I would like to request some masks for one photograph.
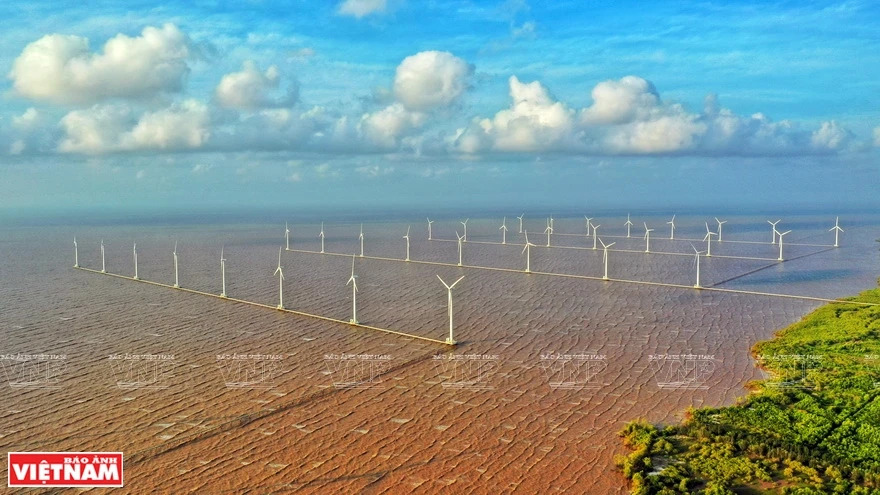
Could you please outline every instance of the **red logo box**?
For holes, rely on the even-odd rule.
[[[123,487],[123,452],[9,452],[8,457],[8,487]]]

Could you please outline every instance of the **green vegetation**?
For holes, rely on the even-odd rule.
[[[632,454],[617,457],[617,463],[630,483],[633,494],[840,494],[880,494],[880,307],[833,303],[816,310],[797,323],[777,333],[775,339],[756,344],[752,353],[771,379],[750,383],[751,394],[732,407],[691,409],[684,424],[660,429],[644,421],[631,422],[619,433]],[[867,291],[848,300],[880,304],[879,288]]]

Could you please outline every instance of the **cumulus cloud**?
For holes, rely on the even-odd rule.
[[[223,76],[215,91],[215,97],[220,105],[227,108],[244,109],[249,109],[290,106],[296,102],[298,95],[298,90],[295,84],[290,86],[286,95],[274,98],[271,94],[279,88],[280,75],[276,66],[270,66],[265,72],[261,72],[256,64],[252,61],[244,61],[241,71],[227,74]]]
[[[72,111],[62,118],[61,123],[66,135],[59,145],[59,151],[65,152],[95,154],[123,151],[156,150],[180,150],[201,148],[205,144],[210,136],[209,124],[210,120],[208,108],[204,104],[194,100],[188,100],[161,110],[149,112],[137,116],[129,106],[120,104],[98,104],[88,109]]]
[[[358,125],[358,131],[368,142],[383,148],[396,148],[398,140],[412,130],[419,128],[426,122],[427,118],[425,114],[409,111],[401,104],[395,103],[379,111],[363,115]]]
[[[360,18],[373,14],[385,13],[389,9],[388,0],[345,0],[338,6],[338,13],[342,15],[347,15]]]
[[[90,53],[88,39],[77,36],[55,34],[47,35],[27,45],[16,59],[8,76],[12,81],[15,93],[30,99],[64,104],[91,103],[110,98],[139,98],[180,91],[190,70],[187,61],[194,55],[189,38],[171,23],[160,27],[145,27],[138,38],[120,34],[107,41],[100,53]]]
[[[460,58],[448,52],[432,51],[424,51],[408,57],[403,60],[397,68],[393,86],[393,91],[397,100],[405,105],[407,109],[415,111],[426,111],[437,107],[446,106],[458,99],[467,88],[469,78],[473,72],[473,67]]]
[[[848,130],[840,126],[834,121],[829,122],[823,122],[820,128],[813,132],[811,136],[811,144],[818,149],[837,150],[842,148],[849,144],[854,135]]]
[[[643,120],[652,109],[656,108],[660,100],[659,95],[653,84],[646,80],[635,76],[627,76],[617,81],[613,80],[601,82],[594,87],[591,93],[593,104],[581,113],[581,120],[587,124],[619,124],[633,121],[638,118]]]

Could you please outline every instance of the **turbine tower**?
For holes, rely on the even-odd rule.
[[[553,233],[554,225],[554,220],[552,216],[552,214],[549,218],[549,226],[551,233]]]
[[[839,227],[839,217],[836,217],[835,226],[828,230],[830,231],[834,231],[835,235],[835,239],[834,246],[835,248],[839,247],[839,233],[844,231],[843,229]]]
[[[670,240],[673,240],[674,238],[675,222],[674,224],[675,216],[674,214],[670,222],[665,222],[671,226],[670,235]]]
[[[173,287],[178,288],[179,288],[178,267],[177,245],[177,241],[175,241],[175,245],[173,253],[174,268],[175,276],[175,281]]]
[[[527,231],[525,231],[525,238],[526,242],[523,251],[526,255],[527,261],[525,272],[527,273],[531,273],[530,268],[530,247],[535,245],[528,241]]]
[[[446,283],[438,274],[437,276],[441,283],[447,288],[448,294],[448,305],[449,327],[449,336],[446,340],[446,343],[450,345],[455,345],[456,341],[454,340],[453,329],[453,309],[452,290],[455,286],[458,283],[465,277],[463,276],[457,280],[451,285],[446,284]]]
[[[792,231],[790,229],[789,231],[783,232],[778,233],[779,241],[779,254],[778,261],[784,261],[783,256],[783,236],[788,234]]]
[[[624,224],[627,230],[627,238],[630,238],[630,229],[633,224],[630,220],[630,214],[627,215],[627,220]]]
[[[715,219],[718,225],[717,234],[718,238],[718,242],[722,242],[722,225],[728,221],[720,221],[716,216]]]
[[[350,320],[350,324],[356,325],[359,323],[357,319],[357,314],[356,295],[358,291],[356,281],[356,276],[354,272],[355,257],[353,254],[352,259],[352,266],[350,279],[347,281],[346,285],[352,284],[353,308],[352,318]]]
[[[464,238],[463,236],[459,235],[457,231],[456,230],[456,235],[458,239],[458,253],[459,257],[458,266],[463,266],[462,263],[462,245]]]
[[[325,235],[324,232],[324,224],[322,221],[321,226],[321,230],[319,236],[321,239],[321,249],[320,253],[323,254],[325,253],[324,244]]]
[[[520,219],[519,220],[519,233],[523,233],[523,221],[524,213],[516,218]]]
[[[78,260],[78,247],[76,239],[76,237],[74,237],[75,257],[75,262],[74,267],[77,268],[79,267]]]
[[[586,230],[587,228],[586,236],[588,237],[590,236],[591,228],[591,220],[594,218],[586,217],[585,215],[586,225]]]
[[[278,264],[275,273],[272,275],[279,275],[279,303],[277,308],[281,310],[285,309],[283,303],[283,282],[284,278],[281,263],[281,252],[282,248],[279,248]]]
[[[462,222],[460,222],[463,226],[464,227],[462,239],[463,239],[463,242],[467,242],[467,223],[469,220],[469,218]]]
[[[695,252],[695,256],[694,265],[696,269],[696,282],[694,286],[695,289],[702,289],[702,286],[700,284],[700,255],[702,252],[697,250],[691,243],[691,246]]]
[[[597,229],[602,225],[595,225],[592,227],[593,231],[593,248],[591,249],[596,250],[597,248]]]
[[[407,232],[405,236],[402,237],[406,240],[406,256],[405,261],[408,262],[410,261],[410,236],[409,238],[410,230],[410,226],[408,226]]]
[[[654,229],[649,229],[647,226],[646,222],[643,222],[645,229],[645,233],[644,238],[646,241],[646,253],[650,253],[650,233],[654,231]]]
[[[290,232],[287,221],[286,223],[285,221],[285,250],[289,251],[289,236]]]
[[[136,247],[136,243],[133,243],[133,254],[134,270],[134,274],[133,278],[134,280],[138,280],[139,279],[138,272],[138,260]]]
[[[706,256],[711,258],[711,236],[715,235],[716,237],[718,233],[712,232],[709,229],[707,221],[706,224],[706,228],[707,232],[703,240],[708,242],[707,243],[707,252]]]
[[[105,258],[105,249],[103,239],[101,241],[101,250],[102,266],[101,273],[106,273]]]
[[[609,280],[608,273],[608,249],[617,242],[613,242],[607,245],[600,240],[603,247],[603,255],[604,271],[603,280]]]
[[[508,230],[506,226],[506,217],[504,217],[503,220],[502,225],[499,230],[503,231],[502,232],[502,244],[506,244],[506,233]]]
[[[772,228],[772,233],[771,231],[772,236],[772,240],[771,244],[775,244],[776,242],[776,236],[778,233],[776,226],[781,220],[778,220],[774,222],[772,222],[768,220],[768,224],[770,224]]]
[[[432,224],[434,222],[429,219],[431,218],[427,218],[428,232],[428,240],[432,240]]]
[[[226,298],[227,296],[226,290],[225,271],[225,266],[226,260],[224,254],[225,247],[224,249],[222,246],[221,250],[220,265],[221,265],[222,287],[222,291],[220,297]]]
[[[544,232],[547,236],[547,240],[546,247],[550,247],[551,245],[551,239],[552,229],[548,221],[547,227],[546,228]]]
[[[363,225],[361,222],[360,229],[359,239],[360,247],[360,257],[364,257],[364,238],[363,229]]]

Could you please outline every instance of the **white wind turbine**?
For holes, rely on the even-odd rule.
[[[789,231],[783,232],[778,233],[779,241],[779,254],[778,261],[784,261],[783,256],[783,236],[788,234],[793,231],[790,230]]]
[[[321,230],[319,236],[321,239],[321,249],[320,253],[325,253],[324,244],[325,237],[324,230],[324,224],[322,221],[321,226]]]
[[[718,237],[718,242],[722,242],[722,225],[728,221],[720,221],[716,216],[715,219],[718,225],[717,233]]]
[[[226,288],[225,271],[225,266],[226,260],[224,254],[225,247],[222,247],[221,249],[220,266],[221,264],[222,287],[222,291],[219,297],[227,298]]]
[[[549,218],[549,226],[551,233],[553,233],[554,227],[554,220],[552,216],[552,214]]]
[[[133,278],[134,280],[138,280],[139,279],[138,272],[138,259],[136,247],[136,243],[133,243],[133,256],[134,270],[134,274]]]
[[[646,241],[646,253],[650,253],[650,233],[654,231],[654,229],[649,229],[647,226],[646,222],[643,222],[645,229],[645,233],[644,238]]]
[[[609,280],[608,273],[608,249],[617,242],[613,242],[607,245],[600,240],[603,247],[603,255],[604,271],[603,280]]]
[[[630,238],[630,229],[633,224],[630,220],[630,214],[627,215],[627,220],[624,225],[626,226],[627,232],[627,238]]]
[[[593,232],[593,248],[591,249],[596,250],[597,248],[597,229],[602,225],[594,225],[592,226]]]
[[[548,219],[548,223],[546,228],[544,232],[547,236],[547,240],[546,247],[550,247],[551,245],[551,239],[552,229]]]
[[[462,245],[464,238],[463,236],[459,235],[457,231],[456,230],[456,235],[458,239],[458,253],[459,257],[458,266],[462,266]]]
[[[78,247],[76,239],[76,237],[74,237],[74,241],[73,241],[75,249],[75,262],[74,267],[77,268],[79,267],[78,260]]]
[[[707,252],[706,256],[711,258],[711,236],[715,235],[716,237],[718,233],[712,232],[709,229],[707,221],[706,224],[706,228],[707,232],[703,240],[708,242],[707,243]]]
[[[834,231],[835,233],[835,238],[834,247],[839,247],[839,233],[844,231],[843,229],[839,227],[839,217],[836,217],[835,226],[828,230],[830,231]]]
[[[281,263],[281,248],[279,248],[278,264],[276,270],[273,275],[279,275],[279,303],[277,308],[282,310],[285,309],[283,303],[283,282],[284,278]]]
[[[285,221],[285,250],[289,250],[289,236],[290,232],[287,221],[286,223]]]
[[[357,314],[356,295],[358,291],[356,281],[356,276],[354,272],[355,261],[355,257],[353,254],[352,259],[352,266],[350,279],[347,281],[346,285],[352,284],[353,308],[352,318],[350,319],[350,323],[355,325],[359,323],[357,319]]]
[[[452,285],[448,285],[438,274],[437,277],[441,282],[447,289],[448,293],[448,305],[449,327],[449,336],[445,342],[450,345],[455,345],[456,341],[454,340],[453,329],[453,309],[452,290],[455,286],[458,283],[465,277],[463,276],[456,280]]]
[[[463,237],[462,235],[463,242],[467,242],[467,223],[469,220],[469,218],[468,217],[465,221],[461,222],[460,222],[463,226],[464,227],[463,232]]]
[[[519,221],[519,233],[523,233],[523,222],[524,212],[523,214],[517,217]]]
[[[506,233],[508,230],[506,226],[506,217],[504,217],[503,220],[502,225],[499,230],[503,231],[502,232],[502,244],[506,244]]]
[[[530,247],[536,246],[530,242],[529,242],[528,238],[527,231],[525,231],[525,240],[526,242],[523,251],[526,255],[527,261],[525,272],[530,274]]]
[[[778,220],[774,222],[772,222],[768,220],[767,222],[772,226],[772,233],[771,231],[772,236],[772,240],[771,244],[775,244],[776,242],[776,236],[778,232],[776,228],[777,224],[782,220]]]
[[[586,217],[585,215],[586,224],[586,228],[587,230],[586,235],[587,237],[590,236],[591,228],[591,220],[594,218]]]
[[[428,240],[432,240],[432,224],[434,222],[429,219],[431,218],[427,218],[428,232]]]
[[[673,240],[674,238],[675,222],[674,224],[675,216],[674,214],[670,222],[665,222],[671,226],[670,235],[670,240]]]
[[[407,232],[405,236],[402,238],[406,240],[406,256],[405,261],[408,262],[410,261],[410,236],[409,238],[410,230],[410,226],[408,226]]]
[[[361,222],[360,229],[359,239],[360,247],[360,257],[364,257],[364,238],[363,229],[363,225]]]
[[[102,266],[101,273],[106,273],[105,258],[105,249],[103,239],[101,240],[101,244],[100,246],[101,250]]]
[[[177,241],[175,241],[175,245],[173,253],[174,268],[175,276],[175,282],[173,286],[174,287],[179,289],[178,266],[177,245],[178,245]]]
[[[700,282],[700,255],[702,252],[697,250],[691,243],[692,248],[695,252],[695,256],[694,265],[696,268],[696,282],[694,288],[698,289],[702,289]]]

